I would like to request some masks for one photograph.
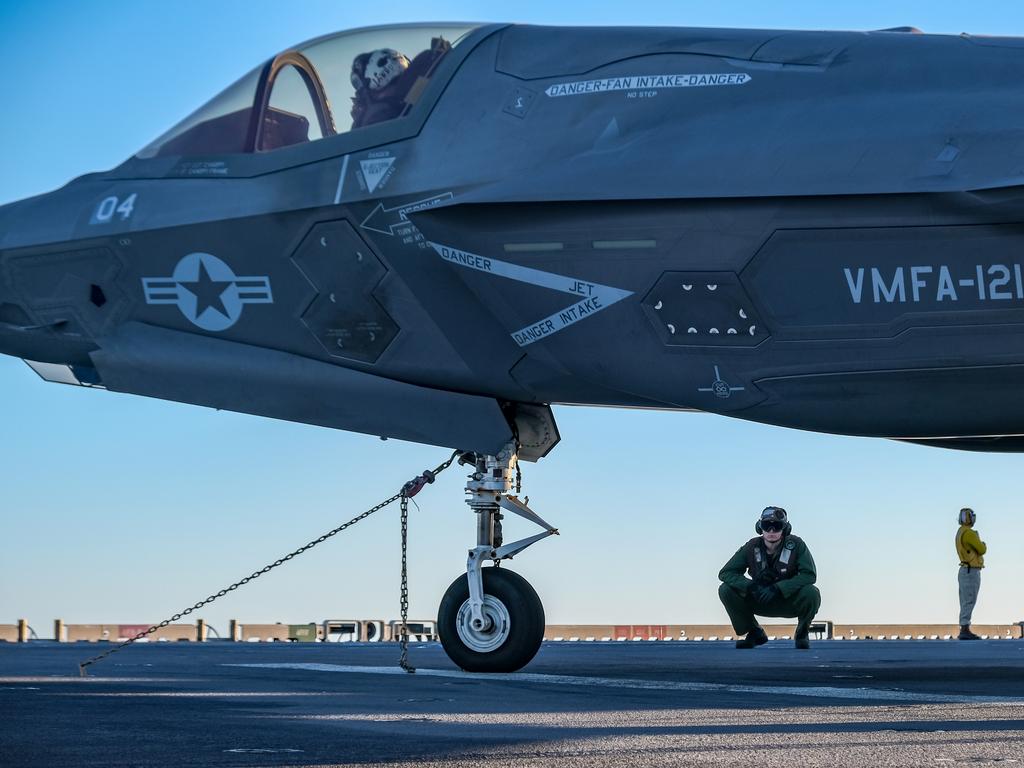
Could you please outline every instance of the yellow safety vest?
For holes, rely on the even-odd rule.
[[[984,555],[987,550],[987,546],[980,538],[977,532],[968,526],[960,526],[955,538],[956,548],[960,560],[960,564],[979,569],[984,567]]]

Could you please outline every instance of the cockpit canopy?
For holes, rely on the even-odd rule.
[[[318,38],[284,52],[250,72],[137,154],[140,159],[177,155],[201,155],[264,152],[321,139],[404,117],[414,106],[444,58],[477,25],[463,24],[414,24],[359,29]]]

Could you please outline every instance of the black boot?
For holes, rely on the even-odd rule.
[[[960,640],[979,640],[982,638],[970,630],[970,625],[962,625],[960,628],[960,632],[957,639]]]
[[[801,620],[798,624],[794,636],[795,648],[805,650],[810,648],[809,635],[810,621],[805,621]]]
[[[750,649],[768,642],[768,638],[762,627],[757,627],[746,634],[745,638],[738,639],[736,643],[736,648],[743,649]]]

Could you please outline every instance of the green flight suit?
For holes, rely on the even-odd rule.
[[[761,537],[752,538],[732,556],[719,573],[720,581],[719,596],[729,616],[737,636],[745,635],[759,626],[754,614],[771,617],[799,618],[795,637],[806,637],[811,623],[820,606],[820,593],[816,586],[816,566],[807,545],[799,537],[791,535],[784,536],[775,554],[769,556]],[[754,587],[762,584],[773,584],[778,588],[779,596],[763,604],[757,604],[754,595]]]

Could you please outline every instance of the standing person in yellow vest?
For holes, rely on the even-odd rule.
[[[981,571],[984,566],[984,557],[987,547],[973,527],[976,521],[976,513],[970,508],[966,507],[959,510],[959,520],[960,526],[957,532],[955,542],[960,564],[958,577],[959,587],[960,614],[959,621],[960,627],[959,640],[976,640],[981,638],[970,630],[972,614],[978,597],[981,580]]]

